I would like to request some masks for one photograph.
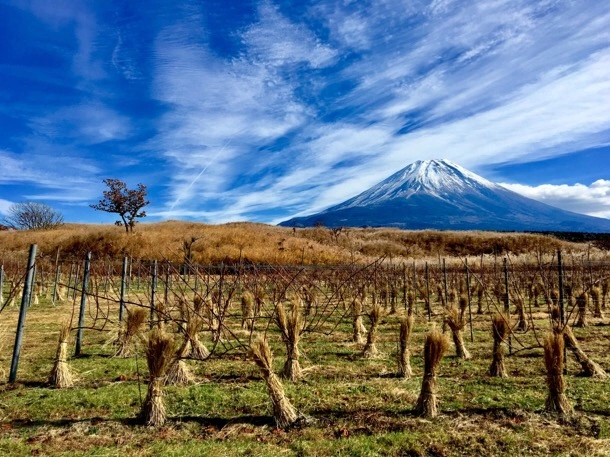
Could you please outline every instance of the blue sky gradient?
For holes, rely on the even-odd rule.
[[[114,222],[114,217],[88,208],[102,196],[104,178],[120,178],[133,188],[139,181],[149,186],[149,220],[186,219],[213,222],[244,220],[275,223],[290,217],[312,213],[356,195],[417,159],[446,158],[523,194],[566,209],[610,218],[610,3],[581,0],[502,0],[240,1],[202,0],[148,1],[0,0],[0,214],[14,202],[29,200],[44,202],[62,211],[69,222]]]

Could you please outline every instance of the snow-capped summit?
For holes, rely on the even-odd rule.
[[[285,226],[312,226],[319,222],[328,227],[349,226],[387,226],[411,229],[501,230],[510,231],[559,231],[610,232],[610,220],[591,217],[562,210],[522,196],[485,179],[454,163],[444,159],[419,161],[413,163],[357,196],[317,214],[310,216],[294,218],[279,224]]]
[[[495,191],[501,187],[450,161],[443,159],[434,160],[416,161],[358,196],[338,206],[342,208],[375,204],[396,198],[408,198],[417,193],[424,193],[442,198],[451,198],[458,194],[483,188]]]

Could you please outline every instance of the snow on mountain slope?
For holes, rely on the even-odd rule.
[[[319,222],[329,227],[346,226],[388,226],[409,229],[505,230],[510,231],[571,231],[610,232],[610,220],[592,217],[565,211],[522,196],[487,180],[448,160],[426,160],[413,163],[357,196],[317,214],[292,219],[279,224],[285,226],[312,226]]]
[[[335,209],[376,204],[396,198],[408,198],[417,193],[425,193],[436,197],[450,200],[460,193],[482,190],[481,188],[494,191],[501,187],[448,160],[427,160],[425,161],[417,161],[396,173],[385,180],[359,195],[330,209]]]

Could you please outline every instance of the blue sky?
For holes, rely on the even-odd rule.
[[[417,159],[446,158],[526,195],[566,209],[610,218],[610,3],[585,0],[478,0],[265,1],[187,0],[159,1],[0,0],[0,214],[14,201],[42,201],[62,211],[69,222],[114,222],[114,216],[89,209],[101,196],[104,178],[120,178],[133,187],[141,181],[149,187],[148,220],[187,219],[214,222],[246,220],[275,223],[297,215],[312,213],[353,196]]]

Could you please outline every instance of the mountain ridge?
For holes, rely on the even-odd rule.
[[[320,223],[329,227],[350,226],[393,227],[407,229],[426,229],[520,231],[610,232],[610,220],[565,211],[520,195],[486,179],[448,160],[436,159],[415,162],[393,174],[384,180],[352,198],[313,215],[293,218],[278,224],[282,226],[306,227]]]

